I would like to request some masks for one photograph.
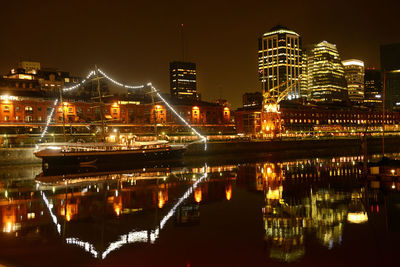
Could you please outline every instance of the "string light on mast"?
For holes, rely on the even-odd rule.
[[[151,84],[153,83],[148,83],[147,86],[149,86],[152,90],[165,104],[184,124],[192,130],[192,132],[202,139],[202,141],[206,143],[207,139],[206,137],[202,135],[195,129],[181,116],[179,114],[161,95],[157,89]],[[122,87],[132,89],[143,89],[146,85],[127,85],[117,81],[113,79],[109,76],[103,71],[97,67],[97,71],[104,77],[116,85]],[[96,74],[95,69],[89,72],[86,78],[79,83],[73,86],[63,89],[63,92],[67,92],[72,91],[78,88],[83,85],[86,81]],[[39,142],[41,142],[47,131],[55,110],[55,108],[58,102],[58,99],[54,101],[54,106],[51,111],[47,119],[46,125],[40,137]]]
[[[40,138],[38,142],[40,143],[47,132],[48,130],[49,125],[51,122],[51,120],[55,111],[55,109],[58,103],[58,99],[57,98],[54,102],[52,109],[48,117],[47,118],[46,124],[45,128],[44,128]]]

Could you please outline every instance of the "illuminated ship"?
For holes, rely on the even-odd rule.
[[[82,167],[91,166],[95,166],[101,164],[114,164],[139,166],[143,164],[151,162],[170,161],[181,159],[186,149],[184,146],[175,146],[169,145],[167,141],[160,140],[151,142],[135,142],[131,145],[112,143],[66,143],[48,144],[42,149],[34,153],[36,157],[41,158],[42,160],[43,169],[48,169],[54,166],[78,166]]]

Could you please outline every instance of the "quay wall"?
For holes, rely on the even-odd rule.
[[[185,156],[202,156],[223,155],[231,154],[232,156],[236,154],[265,153],[274,153],[304,155],[310,156],[323,154],[328,155],[332,152],[341,152],[362,153],[362,143],[360,139],[352,138],[344,139],[310,140],[255,141],[217,142],[211,142],[207,143],[207,150],[204,150],[204,144],[200,143],[189,145]],[[32,148],[0,148],[0,166],[8,165],[29,164],[40,164],[41,160],[35,157],[33,153],[36,149]],[[387,137],[385,140],[385,152],[400,152],[400,137]],[[382,142],[382,138],[369,138],[367,142],[367,147],[368,153],[377,153],[381,152]]]
[[[4,165],[25,164],[39,164],[41,163],[41,159],[35,157],[33,153],[35,150],[35,148],[0,148],[0,165]]]
[[[362,141],[358,138],[344,138],[340,139],[333,139],[319,140],[315,139],[311,140],[288,140],[266,141],[219,142],[208,142],[206,151],[204,144],[198,143],[190,145],[185,155],[194,156],[233,154],[244,153],[242,154],[255,153],[275,152],[284,153],[303,152],[307,155],[313,151],[319,151],[323,150],[329,154],[330,151],[337,151],[339,150],[345,152],[349,151],[362,153]],[[387,137],[385,140],[385,152],[400,152],[400,137]],[[382,138],[369,138],[367,142],[367,149],[368,153],[379,153],[382,148]]]

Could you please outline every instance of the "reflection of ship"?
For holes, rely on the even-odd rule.
[[[61,165],[78,166],[109,164],[137,164],[147,162],[155,162],[178,159],[182,158],[183,154],[186,149],[182,146],[171,146],[165,141],[156,141],[152,142],[134,142],[133,145],[106,143],[70,143],[58,144],[54,146],[48,146],[44,149],[35,152],[36,157],[42,158],[44,169],[52,167],[57,167]]]
[[[196,224],[200,222],[200,214],[199,205],[195,204],[193,205],[186,205],[182,206],[177,210],[175,218],[175,224],[178,225],[185,225]]]

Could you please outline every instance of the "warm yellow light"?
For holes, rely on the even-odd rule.
[[[196,202],[199,203],[202,201],[202,191],[200,187],[199,187],[195,189],[194,196]]]
[[[158,207],[161,208],[163,207],[168,200],[168,193],[167,191],[163,191],[161,189],[158,193]]]
[[[348,213],[347,217],[347,221],[351,223],[354,223],[359,224],[364,223],[368,221],[368,216],[366,212],[355,212],[353,213]]]
[[[231,186],[230,184],[226,186],[225,191],[226,195],[226,199],[229,200],[232,198],[232,184]]]
[[[280,187],[276,189],[272,189],[272,190],[270,189],[268,190],[266,195],[266,199],[273,200],[278,200],[282,198],[282,194],[283,188],[281,185]]]
[[[193,109],[198,110],[199,108],[200,107],[194,106]]]

